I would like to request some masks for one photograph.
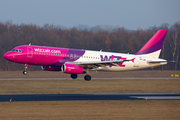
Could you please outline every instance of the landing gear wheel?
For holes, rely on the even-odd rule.
[[[91,80],[91,76],[89,75],[85,75],[84,78],[86,81],[90,81]]]
[[[78,77],[77,74],[71,74],[71,78],[74,79],[76,79]]]
[[[23,74],[26,75],[29,73],[27,71],[23,71]]]
[[[28,74],[27,70],[29,65],[27,64],[25,64],[24,69],[25,67],[25,71],[23,71],[23,74],[26,75]]]

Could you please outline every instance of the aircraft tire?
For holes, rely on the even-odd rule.
[[[89,75],[85,75],[84,78],[86,81],[90,81],[91,80],[91,76]]]
[[[77,74],[71,74],[71,78],[74,79],[76,79],[78,77]]]
[[[23,71],[23,74],[26,75],[29,73],[27,71]]]

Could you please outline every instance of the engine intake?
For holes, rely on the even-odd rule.
[[[84,67],[72,64],[63,64],[61,68],[61,69],[63,73],[74,74],[82,74],[87,72],[82,68]]]

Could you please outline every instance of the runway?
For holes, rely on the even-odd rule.
[[[135,77],[131,77],[127,78],[129,77],[125,77],[123,78],[92,78],[92,80],[167,80],[172,79],[170,80],[176,79],[180,79],[180,77],[163,77],[149,78],[145,77],[147,78]],[[0,80],[74,80],[71,78],[1,78]],[[77,80],[84,80],[84,78],[76,78],[78,79],[74,79]]]
[[[0,100],[1,102],[10,101],[66,101],[83,100],[180,100],[180,94],[178,93],[124,93],[118,94],[120,93],[115,93],[113,94],[28,94],[10,95],[0,95]]]

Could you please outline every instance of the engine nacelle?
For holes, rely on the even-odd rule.
[[[63,64],[61,68],[61,69],[63,73],[74,74],[81,74],[86,73],[83,68],[84,67],[72,64]]]
[[[42,70],[49,71],[61,71],[61,68],[56,66],[41,66]]]

